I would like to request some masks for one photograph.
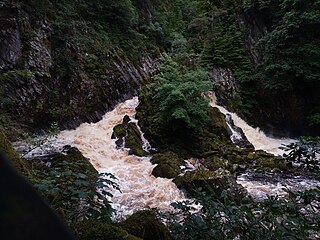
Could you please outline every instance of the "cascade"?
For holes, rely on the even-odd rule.
[[[272,195],[283,196],[287,195],[285,188],[288,188],[292,190],[304,190],[312,188],[320,187],[320,182],[300,176],[282,176],[278,174],[262,174],[250,172],[239,175],[236,181],[246,188],[251,196],[257,200],[266,199],[268,195]],[[241,139],[241,135],[229,122],[233,122],[236,128],[240,128],[250,143],[254,146],[255,150],[262,150],[275,155],[283,155],[284,150],[278,148],[283,145],[287,145],[295,141],[294,139],[285,138],[279,139],[269,137],[258,128],[254,128],[249,125],[235,113],[230,112],[223,107],[218,105],[215,93],[211,92],[210,91],[209,96],[211,100],[210,105],[218,108],[220,112],[226,115],[226,121],[228,126],[231,131],[231,140],[235,143]]]
[[[112,206],[116,211],[114,216],[114,220],[120,220],[145,207],[156,207],[160,210],[165,211],[169,211],[174,210],[169,203],[186,200],[184,195],[170,179],[157,178],[152,175],[152,171],[155,166],[150,163],[151,156],[141,157],[128,154],[128,149],[123,148],[119,149],[116,148],[116,139],[111,139],[114,126],[121,123],[125,115],[129,116],[131,122],[137,123],[135,116],[135,109],[139,103],[137,97],[119,104],[111,111],[106,113],[101,121],[94,123],[84,123],[74,130],[66,130],[61,132],[49,145],[53,145],[57,149],[67,145],[71,145],[77,147],[85,157],[89,158],[94,167],[101,173],[112,173],[117,179],[121,192],[115,189],[108,189],[113,196],[112,201]],[[266,136],[263,132],[250,126],[235,113],[232,113],[216,103],[216,97],[214,93],[210,93],[211,100],[210,105],[219,109],[222,113],[226,115],[226,122],[230,129],[232,141],[241,140],[244,135],[256,150],[263,150],[276,155],[281,155],[284,151],[278,148],[283,144],[288,144],[295,140],[289,139],[277,139]],[[283,186],[296,187],[300,190],[317,186],[320,186],[319,182],[313,181],[300,177],[290,179],[278,177],[274,182],[270,180],[275,177],[262,176],[257,180],[255,175],[251,173],[245,173],[238,177],[237,182],[247,188],[248,192],[256,199],[262,199],[269,195],[284,195]],[[142,133],[143,148],[147,153],[152,149],[149,143]],[[31,156],[44,154],[45,151],[49,151],[50,148],[42,150],[37,149],[27,154]]]
[[[115,139],[111,139],[114,126],[121,123],[124,116],[128,115],[134,123],[138,121],[134,119],[135,109],[138,104],[138,98],[136,97],[117,105],[115,109],[105,114],[102,120],[96,123],[83,123],[77,129],[62,131],[57,137],[60,146],[68,144],[75,146],[79,149],[84,156],[90,159],[94,167],[101,173],[105,172],[112,173],[117,179],[116,181],[119,185],[121,192],[115,189],[109,189],[113,196],[112,201],[112,207],[116,210],[115,221],[130,215],[134,212],[142,209],[146,207],[156,207],[162,211],[172,210],[170,203],[172,202],[185,200],[184,195],[170,179],[156,178],[151,174],[154,167],[149,161],[151,157],[138,157],[134,155],[128,155],[128,150],[123,148],[119,149],[116,148]],[[142,135],[143,145],[144,150],[148,151],[151,147],[147,140]]]
[[[254,146],[255,150],[263,150],[269,153],[276,155],[282,155],[284,152],[284,150],[278,148],[285,144],[289,144],[295,141],[292,139],[278,139],[269,137],[263,132],[258,128],[254,128],[249,125],[235,113],[230,112],[223,107],[218,105],[215,93],[211,92],[209,95],[211,100],[210,105],[218,108],[220,112],[227,116],[231,116],[235,126],[241,128],[244,134],[250,143]],[[231,139],[239,139],[239,133],[234,133],[231,135]]]

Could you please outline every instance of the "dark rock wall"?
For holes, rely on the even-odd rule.
[[[255,77],[255,81],[242,83],[235,74],[235,69],[231,66],[215,66],[210,70],[210,75],[217,87],[216,91],[218,98],[232,111],[237,111],[249,124],[260,128],[268,134],[281,137],[285,137],[289,136],[294,137],[304,135],[318,135],[320,131],[319,127],[309,125],[307,117],[310,112],[310,107],[320,101],[319,88],[319,84],[307,85],[297,87],[289,91],[277,92],[266,89],[263,80]],[[258,69],[263,63],[257,45],[259,40],[270,32],[269,26],[258,15],[253,12],[238,12],[236,21],[239,28],[246,33],[246,38],[244,44],[245,48],[253,69]],[[243,96],[243,92],[249,92],[251,87],[255,93],[255,97],[251,97],[255,102],[256,106],[250,109],[250,115],[243,114],[237,106],[232,103],[238,101],[237,97]]]
[[[9,68],[13,68],[21,58],[22,54],[21,49],[21,45],[20,34],[18,26],[18,10],[16,6],[10,1],[0,1],[0,60],[0,71],[2,71]]]
[[[158,64],[150,57],[142,53],[133,62],[121,49],[113,48],[107,53],[89,63],[85,59],[95,55],[68,40],[57,42],[57,38],[72,38],[72,36],[61,36],[54,23],[43,17],[32,16],[19,5],[12,1],[0,1],[0,79],[1,83],[0,90],[0,114],[5,113],[15,117],[18,122],[25,124],[33,129],[47,128],[53,122],[58,122],[60,126],[64,128],[75,127],[83,121],[98,121],[104,112],[114,107],[117,103],[133,96],[141,84],[148,79],[153,72],[157,70]],[[68,57],[62,54],[68,50]],[[67,69],[62,72],[63,66]],[[72,64],[66,66],[71,60]]]

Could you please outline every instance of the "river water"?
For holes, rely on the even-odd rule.
[[[77,147],[85,157],[89,158],[94,167],[101,173],[107,172],[113,174],[117,179],[121,192],[115,189],[108,190],[113,194],[112,205],[116,212],[113,219],[118,220],[130,215],[134,212],[142,209],[146,207],[157,207],[159,210],[168,211],[172,210],[171,202],[186,200],[184,195],[170,179],[156,178],[151,174],[154,167],[150,162],[151,156],[143,157],[139,157],[132,155],[128,155],[128,149],[116,149],[115,139],[111,139],[113,127],[122,122],[124,116],[128,115],[133,123],[138,121],[134,119],[135,113],[135,109],[139,103],[137,97],[118,104],[112,111],[106,113],[101,121],[94,123],[83,123],[77,129],[62,131],[51,143],[56,149],[68,144]],[[269,177],[262,178],[250,173],[246,173],[238,177],[237,182],[247,188],[248,192],[256,199],[264,199],[268,195],[277,195],[284,196],[286,192],[282,191],[284,186],[293,187],[299,186],[300,190],[307,188],[314,187],[320,184],[311,180],[299,177],[289,179]],[[284,152],[278,148],[283,144],[287,144],[293,141],[292,139],[277,139],[266,136],[263,132],[250,126],[236,114],[228,111],[224,108],[217,105],[215,95],[211,94],[211,106],[216,107],[224,114],[230,114],[235,125],[241,128],[249,141],[254,145],[255,149],[260,149],[279,156]],[[144,147],[147,151],[150,147],[149,143],[143,137]],[[37,150],[28,154],[33,155]]]
[[[320,187],[320,182],[300,176],[286,176],[274,173],[263,173],[247,172],[237,177],[237,182],[245,187],[253,198],[257,200],[261,200],[266,199],[268,195],[284,197],[287,195],[286,188],[295,191],[301,191],[312,188]],[[222,106],[217,105],[217,100],[214,93],[210,93],[209,96],[211,98],[210,105],[219,109],[219,111],[226,115],[230,114],[234,124],[242,129],[249,142],[253,144],[255,150],[263,150],[269,153],[282,156],[285,151],[279,148],[283,145],[287,145],[296,141],[296,140],[288,138],[273,138],[268,136],[258,128],[254,128],[249,125],[235,113],[230,112]],[[232,134],[235,139],[239,139],[239,133],[232,131]]]
[[[157,208],[164,211],[173,209],[170,205],[171,202],[185,200],[184,194],[176,186],[170,179],[161,178],[157,178],[152,175],[152,171],[155,166],[150,163],[150,157],[138,157],[134,155],[128,155],[128,149],[116,149],[115,139],[111,139],[113,127],[122,122],[124,116],[128,115],[132,121],[137,122],[134,118],[135,113],[135,109],[138,104],[138,97],[116,105],[115,109],[105,114],[102,120],[96,123],[85,123],[80,125],[77,129],[73,130],[62,131],[58,136],[60,146],[67,144],[75,146],[79,149],[84,156],[90,159],[94,167],[101,173],[105,172],[112,173],[117,179],[121,192],[114,189],[109,190],[113,194],[112,205],[116,211],[115,220],[123,218],[130,215],[134,212],[146,207]],[[143,137],[145,149],[151,148],[148,143]]]

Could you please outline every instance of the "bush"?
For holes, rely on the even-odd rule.
[[[319,222],[319,214],[317,208],[314,208],[313,201],[319,199],[319,191],[310,189],[308,193],[296,193],[290,192],[291,200],[282,200],[272,197],[260,203],[248,201],[239,205],[230,200],[229,195],[227,191],[223,191],[219,199],[214,193],[209,193],[197,192],[197,203],[201,204],[201,210],[194,209],[195,204],[191,204],[187,202],[174,203],[173,206],[180,212],[172,214],[167,218],[169,227],[177,239],[199,240],[212,239],[289,239],[306,239],[309,235],[309,230],[317,230]],[[301,208],[311,210],[305,215],[301,213]]]
[[[295,163],[301,164],[301,166],[305,167],[311,170],[316,170],[320,169],[320,161],[319,157],[320,151],[320,137],[302,137],[299,142],[292,143],[281,148],[288,152],[288,154],[284,154],[284,158],[285,157],[287,161]]]
[[[208,80],[208,76],[207,72],[200,70],[187,70],[166,56],[164,64],[161,69],[160,73],[153,78],[155,82],[154,85],[155,93],[154,97],[160,104],[159,112],[156,114],[155,119],[158,124],[167,130],[177,133],[181,133],[190,130],[196,132],[201,132],[204,125],[208,122],[209,100],[204,95],[211,89],[212,85]]]

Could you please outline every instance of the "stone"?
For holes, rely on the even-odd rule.
[[[72,227],[79,238],[79,239],[84,240],[94,240],[92,239],[99,240],[137,240],[141,239],[130,234],[126,231],[114,225],[106,223],[96,220],[85,220],[83,221],[79,221],[72,224]]]
[[[173,178],[177,176],[181,173],[180,165],[182,165],[183,164],[181,159],[173,152],[169,151],[167,152],[154,154],[152,160],[151,158],[151,162],[154,164],[159,164],[153,169],[152,174],[156,177],[169,178]]]
[[[170,233],[169,231],[163,223],[158,219],[156,215],[153,211],[145,210],[143,211],[139,211],[130,216],[127,220],[124,221],[119,223],[119,226],[131,234],[137,237],[141,238],[145,240],[173,240],[173,238]]]
[[[221,169],[215,171],[211,171],[200,169],[197,170],[192,172],[186,172],[183,176],[179,176],[174,179],[174,183],[181,189],[185,189],[190,195],[195,197],[198,195],[194,192],[199,190],[205,192],[209,194],[214,194],[215,198],[220,198],[223,191],[225,190],[229,190],[229,196],[231,200],[239,204],[247,194],[247,192],[241,185],[237,184],[235,178],[229,173],[231,172]]]

